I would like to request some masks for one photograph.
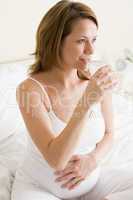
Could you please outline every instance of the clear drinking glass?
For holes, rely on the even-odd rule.
[[[111,67],[111,66],[111,65],[106,62],[102,60],[93,60],[89,61],[89,62],[86,68],[85,72],[89,71],[91,74],[92,75],[99,69],[104,66],[106,65],[110,67],[112,68],[113,72],[115,73],[118,79],[118,83],[112,90],[113,93],[122,93],[122,87],[123,89],[122,84],[123,86],[122,77],[122,73],[117,71],[114,67]]]

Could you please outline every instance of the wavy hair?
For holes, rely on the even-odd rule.
[[[71,33],[73,25],[77,20],[83,18],[87,18],[93,21],[96,25],[98,28],[98,23],[96,15],[90,7],[80,2],[71,1],[67,0],[62,0],[57,3],[45,14],[40,23],[36,34],[36,46],[35,53],[33,53],[35,57],[35,62],[31,65],[29,69],[29,73],[32,74],[42,71],[46,71],[51,69],[54,66],[60,66],[61,64],[61,46],[64,39]]]

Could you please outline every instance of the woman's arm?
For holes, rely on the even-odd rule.
[[[73,155],[65,169],[62,171],[58,171],[54,174],[58,175],[56,181],[66,181],[63,185],[64,187],[73,189],[74,188],[82,182],[86,177],[90,175],[90,174],[97,166],[103,159],[106,154],[108,153],[112,146],[114,133],[113,117],[112,98],[112,94],[109,92],[107,92],[106,95],[105,94],[101,103],[101,109],[103,116],[105,124],[105,134],[102,140],[97,144],[95,150],[87,154],[83,155]],[[78,177],[77,182],[75,182],[75,179],[71,179],[74,177]]]
[[[77,105],[67,126],[59,136],[53,140],[51,142],[49,146],[48,153],[52,156],[55,149],[57,150],[57,152],[54,156],[55,159],[58,164],[57,168],[64,169],[71,158],[73,154],[75,148],[81,138],[86,120],[88,120],[87,113],[90,109],[93,104],[100,102],[103,97],[103,96],[107,91],[104,94],[105,88],[107,89],[111,88],[116,85],[116,78],[112,76],[112,81],[110,81],[110,77],[111,69],[106,66],[103,66],[105,67],[101,67],[93,76],[92,79],[88,85],[80,100]],[[111,140],[111,139],[106,137],[106,141],[103,141],[103,144],[101,149],[101,144],[97,145],[96,152],[97,159],[100,159],[101,155],[104,151],[104,148],[106,151],[106,142],[108,145]],[[104,119],[106,119],[105,112],[107,116],[107,113],[108,104],[111,104],[106,100],[110,98],[104,97],[103,104],[102,102],[103,106]],[[109,120],[105,120],[106,126],[106,130],[109,131],[109,128],[112,128],[111,120],[107,119]],[[111,116],[111,112],[108,110],[109,115]]]
[[[97,163],[101,162],[104,157],[111,149],[113,143],[114,137],[114,130],[113,113],[112,100],[112,96],[111,92],[107,92],[106,95],[105,94],[101,103],[101,111],[104,119],[105,127],[105,133],[103,139],[98,143],[97,144],[95,150],[93,152],[95,157],[97,161]]]
[[[31,137],[37,147],[48,162],[50,166],[56,169],[64,169],[71,157],[83,133],[84,125],[87,119],[87,114],[93,104],[99,102],[102,96],[105,89],[108,89],[114,85],[114,81],[109,82],[110,76],[109,77],[110,72],[110,68],[103,66],[93,75],[92,79],[85,90],[82,96],[77,104],[67,125],[60,133],[55,134],[51,124],[47,110],[45,106],[45,101],[46,99],[44,93],[37,84],[30,80],[26,80],[22,83],[20,85],[17,90],[17,99],[19,106],[21,112],[26,126]]]
[[[27,79],[18,86],[17,91],[17,101],[27,129],[33,141],[37,147],[49,164],[52,167],[56,169],[63,169],[67,163],[70,159],[76,146],[80,139],[86,118],[86,115],[91,106],[89,102],[85,105],[78,104],[75,109],[70,120],[65,128],[59,133],[55,134],[46,108],[46,99],[44,93],[37,84],[32,81]]]

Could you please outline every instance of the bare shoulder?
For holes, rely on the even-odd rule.
[[[39,106],[41,104],[45,104],[45,105],[48,110],[49,105],[48,107],[48,100],[46,94],[45,88],[41,84],[36,78],[37,77],[27,77],[26,79],[19,84],[16,90],[16,98],[19,105],[22,106],[28,103],[32,105],[37,105],[37,101]]]
[[[39,80],[36,75],[34,76],[30,76],[28,77],[19,84],[17,88],[19,90],[23,90],[21,89],[28,90],[33,90],[34,89],[39,90],[40,89],[39,84],[36,84],[38,82],[39,83]]]
[[[17,98],[19,93],[19,95],[20,95],[24,94],[23,95],[27,94],[27,95],[34,92],[39,92],[41,95],[41,91],[37,84],[36,84],[32,81],[33,80],[28,78],[24,80],[17,86],[16,90]]]
[[[47,108],[44,102],[43,93],[42,89],[39,86],[36,82],[31,79],[27,78],[18,85],[17,90],[17,101],[25,124],[29,134],[31,138],[39,150],[47,161],[51,164],[51,159],[48,152],[49,145],[54,138],[55,140],[55,135],[50,118],[48,113]]]

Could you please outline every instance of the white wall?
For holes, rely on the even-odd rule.
[[[0,62],[7,60],[11,60],[13,59],[27,57],[27,55],[33,52],[34,51],[35,43],[35,35],[37,27],[41,19],[45,12],[52,4],[56,2],[55,0],[46,1],[44,0],[4,0],[0,0]]]
[[[47,9],[52,5],[59,1],[53,0],[46,1],[44,0],[3,0],[5,1],[0,0],[0,62],[15,59],[23,58],[27,56],[34,51],[35,45],[35,35],[38,24]],[[95,10],[100,21],[99,40],[98,38],[97,47],[98,51],[102,54],[104,54],[107,56],[113,56],[121,50],[126,47],[133,48],[133,14],[132,10],[133,6],[133,0],[113,0],[109,1],[105,0],[81,0],[90,5]]]
[[[106,57],[111,57],[111,58],[118,55],[120,51],[124,49],[125,48],[131,48],[133,51],[133,14],[132,10],[133,6],[133,1],[131,0],[99,0],[91,0],[85,1],[85,0],[81,2],[86,2],[90,3],[96,12],[98,17],[100,21],[100,25],[99,36],[97,43],[97,45],[99,52],[103,53]]]

